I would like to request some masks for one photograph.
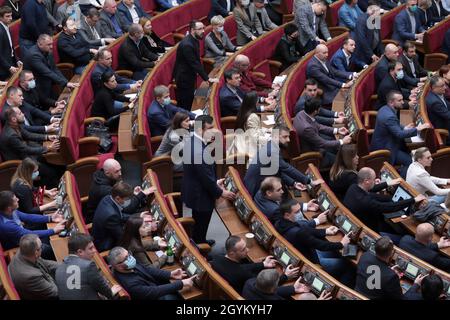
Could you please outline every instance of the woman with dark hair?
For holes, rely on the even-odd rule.
[[[186,140],[189,136],[190,122],[190,118],[188,113],[181,112],[177,112],[172,120],[172,125],[168,128],[163,137],[161,143],[159,147],[154,155],[155,157],[160,156],[171,155],[172,149],[176,146],[180,153],[180,155]],[[179,172],[183,172],[183,167],[182,163],[178,164],[174,164],[174,171]]]
[[[445,82],[446,88],[445,93],[444,95],[445,99],[450,100],[450,64],[448,64],[442,66],[439,71],[439,76],[443,78]]]
[[[144,218],[137,215],[135,216],[131,216],[126,222],[123,235],[119,245],[120,246],[128,250],[136,259],[138,263],[144,266],[151,266],[159,269],[165,263],[167,256],[163,255],[154,262],[152,262],[147,254],[147,251],[157,251],[165,248],[167,245],[164,240],[154,241],[151,237],[151,233],[157,229],[156,223],[152,221],[151,216],[145,215]],[[148,236],[148,239],[142,239]]]
[[[330,178],[329,185],[333,192],[334,192],[338,199],[342,201],[344,198],[347,190],[352,184],[357,183],[357,169],[359,158],[357,154],[357,149],[355,144],[348,144],[341,146],[336,156],[336,159],[330,171]]]
[[[166,49],[170,47],[170,44],[160,39],[152,30],[152,24],[150,19],[143,17],[139,19],[139,23],[142,27],[144,31],[144,36],[142,40],[149,50],[156,54],[162,54],[166,52]]]
[[[32,158],[25,158],[19,165],[11,180],[11,190],[19,200],[19,206],[18,210],[24,213],[35,214],[40,214],[46,210],[56,207],[56,199],[40,206],[34,194],[39,190],[33,187],[33,182],[39,178],[39,168],[37,163]],[[45,190],[43,195],[47,196],[53,199],[57,194],[57,189],[55,188],[50,190]],[[42,226],[38,225],[28,225],[27,228],[33,230],[42,229]]]
[[[301,57],[302,47],[299,41],[298,36],[298,28],[295,24],[291,23],[284,26],[284,34],[280,40],[276,48],[275,52],[274,59],[280,61],[282,64],[281,70],[284,70],[293,64],[299,61]]]
[[[265,134],[270,131],[262,127],[260,117],[257,113],[257,104],[259,97],[255,91],[251,91],[245,95],[240,108],[238,112],[235,126],[235,130],[242,130],[245,132],[235,132],[235,138],[227,153],[229,154],[238,153],[247,153],[251,159],[256,155],[259,145],[266,143],[270,136]]]
[[[110,128],[117,128],[119,120],[117,116],[114,120],[113,117],[134,107],[134,101],[121,94],[114,91],[117,86],[117,82],[115,76],[113,72],[108,70],[102,74],[101,78],[102,86],[96,94],[91,113],[91,117],[103,117],[107,121]],[[114,101],[130,102],[127,107],[114,108]]]

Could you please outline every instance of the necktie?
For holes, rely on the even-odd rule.
[[[413,75],[415,79],[416,77],[416,72],[413,61],[412,60],[408,60],[411,70],[411,71]]]

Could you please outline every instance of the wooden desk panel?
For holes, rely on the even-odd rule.
[[[227,200],[220,198],[216,203],[216,210],[219,216],[231,235],[235,235],[244,234],[250,231],[249,230],[248,226],[243,223],[239,218],[236,213],[236,209],[235,209],[234,205],[230,204]]]
[[[125,160],[134,161],[139,161],[138,152],[137,148],[134,147],[133,142],[133,138],[131,129],[132,127],[132,111],[127,111],[120,114],[119,124],[118,131],[118,151],[122,156]]]

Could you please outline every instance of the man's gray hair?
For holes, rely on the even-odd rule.
[[[127,250],[122,247],[118,246],[110,250],[108,257],[108,261],[110,265],[115,266],[119,263],[119,257],[122,253],[122,252]]]
[[[38,249],[38,243],[37,239],[39,238],[38,235],[34,234],[27,234],[21,237],[19,245],[20,251],[20,252],[23,256],[27,257],[34,256],[35,253]]]
[[[135,36],[136,34],[142,30],[142,26],[139,24],[134,23],[132,24],[131,24],[128,31],[131,36]]]
[[[163,85],[159,85],[154,88],[153,94],[155,98],[160,98],[165,94],[168,92],[169,92],[169,88],[167,86]]]
[[[279,284],[280,274],[274,269],[266,269],[261,271],[258,275],[256,279],[255,287],[259,290],[265,293],[270,294],[274,293]]]

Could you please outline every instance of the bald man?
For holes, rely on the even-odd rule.
[[[450,239],[443,237],[436,243],[432,242],[434,231],[434,227],[429,223],[422,223],[417,226],[415,238],[409,235],[403,236],[399,244],[400,248],[405,250],[428,263],[446,272],[450,272],[450,258],[442,255],[439,251],[439,249],[450,247]]]
[[[94,173],[92,182],[89,193],[89,199],[87,205],[86,224],[91,222],[95,211],[102,198],[111,193],[112,188],[116,182],[121,181],[122,179],[121,165],[116,159],[107,159],[104,163],[102,169],[98,170]],[[134,190],[134,195],[130,198],[131,202],[129,206],[125,207],[122,212],[130,214],[134,213],[138,210],[140,206],[144,204],[148,195],[154,191],[153,187],[142,191],[140,187],[136,187]]]
[[[391,213],[399,211],[427,198],[423,195],[419,195],[414,198],[393,202],[390,196],[378,194],[376,193],[383,190],[387,187],[400,184],[400,179],[396,179],[389,182],[385,182],[375,185],[376,174],[374,170],[365,166],[358,173],[358,183],[351,185],[346,194],[343,202],[346,207],[368,227],[377,232],[395,233],[384,220],[383,213]]]
[[[314,57],[308,62],[306,72],[307,78],[311,78],[315,79],[323,90],[323,96],[322,101],[324,105],[331,104],[337,94],[341,88],[349,88],[353,83],[354,74],[347,74],[347,73],[337,69],[331,65],[331,63],[327,60],[329,51],[326,45],[320,43],[316,48]],[[338,79],[347,79],[349,82],[344,82]]]
[[[115,0],[105,0],[103,7],[100,13],[99,25],[100,27],[100,34],[104,35],[108,38],[113,38],[117,39],[118,38],[128,31],[128,27],[126,22],[122,16],[117,12],[117,5]]]

